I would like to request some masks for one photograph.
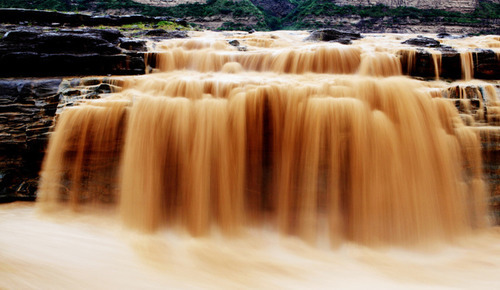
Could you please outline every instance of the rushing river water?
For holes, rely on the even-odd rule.
[[[36,215],[33,204],[17,203],[0,206],[0,289],[278,289],[485,289],[498,289],[500,285],[498,270],[500,266],[500,228],[490,229],[452,244],[438,245],[431,248],[407,250],[395,248],[373,249],[353,244],[346,244],[335,250],[316,248],[294,238],[285,238],[265,229],[249,230],[241,238],[229,239],[218,236],[195,238],[178,232],[166,231],[150,235],[139,235],[123,229],[112,215],[61,212],[49,217]]]
[[[488,126],[499,106],[495,89],[490,83],[481,83],[482,105],[477,110],[459,114],[453,100],[442,98],[440,91],[450,85],[442,81],[425,82],[403,77],[400,56],[411,58],[415,51],[400,44],[408,35],[387,35],[366,37],[349,46],[332,43],[303,43],[304,32],[256,33],[252,35],[196,32],[191,39],[173,40],[152,44],[154,64],[147,76],[115,78],[116,92],[62,111],[52,134],[41,174],[37,217],[34,204],[18,203],[0,206],[0,288],[132,288],[259,288],[494,289],[500,287],[500,234],[498,228],[490,228],[486,206],[487,188],[482,175],[479,129]],[[497,49],[498,38],[485,37],[472,40],[445,40],[462,51],[462,77],[467,81],[473,78],[472,61],[465,49],[478,46]],[[439,80],[440,52],[433,52],[435,75]],[[238,39],[239,48],[229,44],[228,39]]]

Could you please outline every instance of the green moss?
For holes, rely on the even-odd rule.
[[[134,29],[146,29],[147,27],[145,23],[135,23],[133,24],[129,24],[123,25],[119,28],[127,30]]]

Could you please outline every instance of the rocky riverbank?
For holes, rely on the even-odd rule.
[[[73,101],[89,98],[95,98],[104,93],[111,93],[114,85],[100,78],[81,81],[80,76],[135,75],[145,73],[145,55],[148,41],[177,37],[187,37],[186,31],[166,31],[162,29],[139,30],[133,27],[129,30],[121,31],[112,28],[100,29],[86,27],[27,25],[2,24],[0,28],[2,36],[0,42],[0,202],[16,200],[35,200],[38,181],[38,175],[52,125],[58,107],[72,105]]]

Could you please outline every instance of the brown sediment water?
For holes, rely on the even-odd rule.
[[[77,209],[78,204],[82,202],[114,202],[116,185],[112,183],[117,178],[118,166],[121,153],[123,133],[123,127],[126,122],[126,111],[127,101],[118,101],[96,101],[81,107],[68,108],[66,114],[62,114],[58,122],[57,131],[52,134],[50,142],[59,146],[50,146],[46,154],[51,157],[44,162],[43,169],[40,175],[44,182],[40,183],[39,192],[48,192],[52,194],[43,194],[38,197],[38,202],[49,205],[56,205],[58,200],[67,201],[73,209]]]
[[[354,244],[344,244],[335,250],[309,246],[298,239],[280,237],[275,231],[254,229],[239,238],[228,239],[215,235],[195,239],[179,232],[161,231],[153,235],[142,235],[124,231],[111,213],[85,211],[77,214],[63,210],[48,216],[37,216],[32,204],[14,203],[0,205],[0,288],[5,289],[224,289],[232,288],[245,289],[274,289],[278,288],[301,289],[328,289],[335,287],[346,289],[363,289],[367,287],[379,289],[497,289],[500,285],[498,270],[500,266],[500,230],[496,229],[477,233],[474,237],[440,248],[421,251],[395,248],[373,249]]]
[[[273,49],[270,43],[241,53],[219,39],[197,41],[191,39],[162,45],[166,50],[156,54],[158,73],[131,79],[123,86],[128,89],[114,95],[111,101],[89,102],[63,112],[51,141],[42,173],[40,192],[41,206],[66,198],[74,209],[81,203],[96,202],[93,177],[105,179],[125,224],[134,228],[150,232],[167,225],[179,225],[195,236],[208,235],[214,226],[227,233],[236,233],[247,225],[269,225],[286,235],[296,235],[313,244],[325,236],[335,244],[343,240],[369,245],[410,244],[442,239],[449,240],[485,225],[485,205],[475,200],[484,200],[481,171],[480,148],[476,132],[465,126],[451,103],[421,90],[421,83],[401,76],[401,65],[398,58],[379,48],[361,53],[363,47],[320,44],[287,47],[282,44]],[[103,174],[92,167],[94,162],[116,165]]]
[[[485,215],[482,206],[469,208],[468,195],[482,199],[485,192],[469,190],[468,183],[481,179],[480,159],[469,161],[474,167],[473,175],[463,177],[463,150],[479,152],[480,146],[472,142],[475,133],[463,124],[454,107],[446,100],[433,98],[419,87],[419,83],[403,77],[377,78],[354,75],[343,76],[319,75],[290,75],[285,77],[273,74],[242,73],[236,74],[213,73],[208,76],[193,72],[183,71],[136,78],[134,88],[147,87],[146,92],[123,92],[123,99],[128,100],[134,95],[133,101],[100,100],[108,107],[96,106],[93,102],[69,109],[62,113],[50,145],[42,176],[40,201],[61,200],[67,196],[59,190],[44,189],[49,185],[67,184],[69,203],[75,208],[79,202],[95,202],[91,188],[93,175],[109,179],[109,188],[118,188],[114,191],[125,224],[142,230],[151,231],[166,223],[180,223],[194,235],[207,234],[212,226],[217,226],[231,233],[253,221],[247,219],[253,215],[266,215],[266,222],[272,224],[276,221],[281,232],[301,236],[312,242],[324,232],[319,229],[319,221],[325,216],[332,215],[327,223],[341,232],[329,235],[365,244],[381,244],[422,242],[428,239],[450,239],[471,230],[484,222],[468,218]],[[121,173],[113,177],[90,170],[93,160],[115,159],[117,152],[122,152],[119,167],[106,174]],[[98,148],[101,136],[111,136]],[[154,77],[161,78],[156,87],[150,79]],[[113,109],[115,114],[101,113]],[[116,138],[117,134],[125,134],[125,138]],[[107,145],[114,149],[108,154]]]
[[[409,49],[405,49],[401,51],[401,53],[402,57],[406,58],[406,70],[410,75],[413,70],[414,70],[416,63],[416,55],[417,51],[415,49],[411,48]]]
[[[41,175],[38,203],[42,211],[54,211],[69,205],[73,210],[85,212],[90,208],[111,210],[125,226],[150,235],[137,234],[136,240],[155,241],[153,245],[137,243],[140,253],[169,276],[181,275],[171,281],[176,288],[192,269],[208,271],[198,279],[223,287],[262,286],[261,282],[290,283],[291,276],[303,271],[304,261],[311,258],[317,270],[330,264],[318,274],[325,281],[328,271],[337,271],[354,260],[354,272],[368,265],[381,272],[372,279],[384,287],[401,287],[401,283],[421,281],[414,276],[402,274],[402,280],[384,272],[398,272],[397,265],[425,272],[423,267],[385,251],[394,247],[430,245],[436,242],[455,243],[459,252],[463,241],[469,239],[491,250],[490,266],[499,265],[499,248],[488,243],[498,239],[498,233],[488,232],[487,194],[482,171],[480,135],[485,133],[469,125],[485,122],[485,118],[466,119],[461,115],[452,101],[429,89],[434,85],[403,76],[397,48],[367,40],[349,46],[327,43],[301,43],[302,32],[233,34],[247,49],[241,52],[227,43],[224,35],[213,33],[193,33],[193,39],[166,41],[156,45],[154,74],[124,78],[123,90],[99,100],[85,102],[62,112],[50,140]],[[429,274],[431,287],[457,287],[461,285]],[[277,261],[267,260],[276,253],[268,249],[278,239],[287,245]],[[152,277],[153,285],[169,285],[164,280],[143,269],[134,275]],[[300,288],[319,277],[311,270],[298,278]],[[336,264],[336,250],[355,248]],[[262,277],[268,269],[271,276],[282,276],[283,280],[272,277],[253,282],[253,275]],[[454,258],[444,259],[438,268],[446,272]],[[489,102],[496,105],[495,89],[487,88]],[[499,281],[486,270],[484,279],[498,285]],[[230,273],[236,275],[225,282],[216,277]],[[479,233],[489,238],[487,242],[475,240]],[[438,76],[439,59],[436,55],[433,65]],[[473,111],[464,98],[464,111]],[[111,238],[107,233],[99,232],[96,237]],[[126,250],[118,249],[116,255],[126,255]],[[347,284],[353,279],[337,276]],[[32,214],[30,208],[22,210],[26,216]],[[239,257],[255,254],[255,260]],[[384,259],[390,259],[390,266],[385,265]],[[176,270],[178,261],[184,266]]]
[[[441,69],[442,63],[442,53],[438,51],[433,51],[432,54],[433,63],[434,67],[435,75],[435,80],[439,80],[441,73],[442,67]]]
[[[470,51],[464,51],[460,52],[461,65],[462,73],[462,78],[465,80],[470,80],[473,78],[474,74],[474,64],[473,53]]]

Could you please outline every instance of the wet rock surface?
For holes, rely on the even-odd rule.
[[[423,49],[417,49],[413,57],[408,54],[400,52],[401,53],[400,58],[402,65],[403,73],[410,76],[427,78],[430,79],[436,78],[436,75],[434,61],[432,54],[428,51]],[[450,48],[445,51],[442,51],[441,58],[441,64],[439,77],[442,79],[451,79],[453,80],[462,78],[461,63],[460,54],[455,50]]]
[[[490,207],[493,217],[493,223],[500,226],[500,127],[496,126],[487,126],[489,127],[478,128],[479,133],[481,140],[483,168],[483,176],[488,183],[490,195]]]
[[[326,28],[328,29],[321,29],[313,31],[304,41],[325,41],[338,42],[344,44],[351,44],[352,40],[361,39],[361,34],[359,33],[342,31],[340,30]]]
[[[473,51],[474,67],[474,77],[481,79],[490,79],[492,80],[499,79],[500,75],[500,55],[497,55],[493,50],[481,49],[477,49]]]
[[[122,49],[129,50],[127,51],[145,52],[147,51],[147,47],[146,40],[141,39],[121,38],[120,40],[119,47]]]
[[[116,88],[112,82],[90,81],[86,79],[85,88],[80,88],[80,78],[64,81],[62,77],[71,76],[137,74],[144,74],[144,54],[147,49],[146,40],[127,37],[116,29],[66,28],[31,27],[14,25],[2,25],[3,35],[0,43],[0,203],[16,200],[34,200],[36,195],[38,176],[48,140],[48,136],[58,109],[75,104],[83,99],[99,98],[100,94],[111,93]]]
[[[234,39],[235,40],[229,40],[228,43],[229,44],[236,47],[239,46],[240,46],[240,42],[238,40]]]
[[[498,114],[498,101],[485,89],[484,85],[468,84],[459,84],[450,86],[442,92],[442,97],[453,101],[457,109],[465,124],[474,129],[480,138],[481,145],[482,165],[483,177],[488,184],[489,200],[493,224],[500,225],[500,123],[500,117]],[[496,94],[500,93],[500,86],[496,85]]]
[[[103,30],[99,29],[64,29],[48,32],[37,29],[19,29],[8,31],[0,41],[0,77],[68,76],[81,75],[103,75],[112,74],[121,75],[140,74],[144,73],[144,56],[140,52],[123,49],[120,44],[124,42],[130,44],[129,40],[119,31],[110,29]],[[145,46],[135,46],[136,49],[141,49]]]
[[[0,79],[0,198],[0,202],[15,200],[33,200],[36,196],[38,177],[45,147],[48,140],[48,135],[59,101],[59,96],[58,92],[61,79],[43,79],[39,80],[25,79]]]
[[[236,47],[238,51],[247,51],[247,47],[246,46],[242,46],[240,42],[238,40],[234,39],[235,40],[230,40],[226,41],[232,46]]]
[[[403,44],[406,44],[423,47],[438,47],[441,45],[440,42],[432,38],[426,37],[420,35],[415,38],[411,38],[401,43]]]
[[[417,49],[412,59],[408,53],[400,52],[400,58],[404,74],[416,77],[431,78],[435,78],[435,69],[434,60],[430,51],[423,49]],[[473,59],[473,75],[475,79],[496,80],[500,75],[500,57],[499,59],[493,50],[477,49],[472,51]],[[443,46],[439,47],[441,55],[440,78],[453,80],[462,79],[462,62],[460,53],[451,47]]]
[[[101,98],[105,94],[120,91],[123,84],[119,78],[95,77],[85,77],[87,78],[49,79],[0,79],[0,202],[8,202],[18,200],[32,200],[36,199],[36,194],[41,166],[55,117],[67,107],[75,106],[85,100]]]

